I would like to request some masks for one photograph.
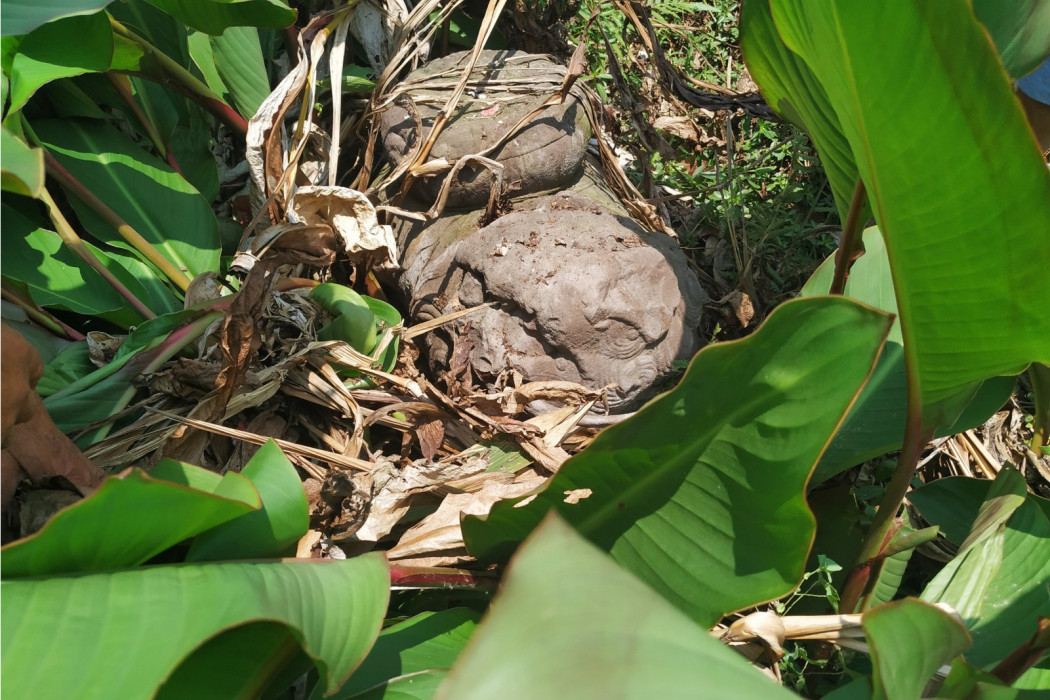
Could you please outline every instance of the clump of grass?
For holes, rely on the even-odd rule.
[[[586,41],[589,71],[584,78],[603,100],[608,125],[619,144],[635,156],[627,171],[643,194],[659,205],[693,256],[714,299],[736,289],[746,292],[762,313],[796,294],[817,264],[834,250],[839,223],[832,196],[817,156],[807,137],[793,125],[747,116],[743,111],[710,113],[686,106],[664,86],[633,25],[612,3],[583,0],[568,32],[574,42]],[[648,4],[657,39],[673,67],[702,89],[747,92],[755,89],[737,46],[739,1],[715,0],[709,3],[654,0]],[[684,137],[650,127],[660,117],[686,117],[696,126],[696,135]],[[588,30],[587,21],[597,5],[599,14]]]

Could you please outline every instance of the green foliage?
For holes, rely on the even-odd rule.
[[[781,96],[773,106],[799,116],[813,136],[824,161],[843,174],[835,191],[841,211],[848,205],[857,174],[862,177],[887,246],[894,282],[906,357],[923,407],[924,425],[932,429],[953,422],[981,382],[992,376],[1019,373],[1029,362],[1050,356],[1050,320],[1038,300],[1050,298],[1050,278],[1041,273],[1050,265],[1050,250],[1044,242],[1045,222],[1050,219],[1050,174],[1032,145],[1023,116],[986,34],[967,11],[967,3],[905,4],[888,14],[877,7],[839,4],[831,8],[788,2],[774,4],[772,19],[799,72],[807,72],[809,91],[797,90],[769,70],[758,81]],[[746,33],[756,23],[745,23],[744,48],[766,46],[780,40]],[[891,93],[909,95],[890,114],[882,96]],[[908,50],[886,52],[885,34]],[[767,54],[749,53],[749,65],[762,65]],[[945,192],[944,173],[962,173]],[[944,114],[944,104],[952,105],[945,119],[930,119],[931,114]],[[986,108],[990,100],[1003,106],[993,114]],[[901,158],[902,153],[930,154],[922,158]],[[927,205],[935,200],[943,204],[933,213]],[[911,76],[912,83],[900,84],[901,76]],[[975,83],[984,86],[980,93],[969,88]],[[883,30],[871,32],[876,21]],[[937,25],[936,35],[925,30]]]
[[[364,659],[378,632],[387,605],[389,573],[381,555],[369,555],[342,562],[271,561],[206,563],[130,568],[188,538],[196,537],[190,552],[197,561],[208,558],[237,559],[278,555],[306,531],[306,501],[297,473],[273,443],[262,447],[240,474],[218,475],[180,463],[164,462],[149,476],[136,469],[106,481],[96,494],[58,514],[39,534],[3,547],[2,670],[5,680],[35,698],[86,697],[149,697],[168,679],[167,697],[181,697],[176,688],[204,689],[228,697],[256,696],[300,646],[319,668],[324,689],[334,691]],[[90,664],[80,654],[92,649]]]
[[[381,633],[371,651],[348,682],[331,697],[335,700],[394,698],[430,698],[447,675],[448,671],[475,631],[479,614],[466,608],[454,608],[442,611],[423,613],[392,625]],[[310,696],[310,700],[321,700],[324,688],[317,684]]]
[[[591,698],[693,697],[703,687],[710,697],[765,698],[791,697],[789,692],[773,684],[691,619],[574,532],[562,519],[552,513],[520,548],[488,614],[435,697],[463,699],[563,697],[566,688],[576,688],[581,696]]]
[[[974,646],[967,654],[967,661],[979,667],[989,668],[1036,632],[1037,617],[1050,615],[1050,594],[1046,588],[1050,577],[1050,521],[1045,510],[1047,501],[1027,494],[1023,476],[1016,470],[1004,469],[991,486],[956,557],[931,581],[921,596],[925,601],[950,603],[965,620],[974,637]]]
[[[750,72],[775,110],[811,135],[843,221],[862,183],[858,222],[876,217],[841,298],[827,298],[834,261],[817,270],[801,299],[782,305],[748,339],[709,346],[696,357],[679,386],[596,438],[531,499],[498,503],[486,519],[467,517],[462,525],[468,545],[484,562],[512,562],[486,619],[462,609],[424,614],[379,630],[389,597],[389,569],[378,554],[337,562],[247,561],[287,555],[309,526],[300,477],[273,443],[263,447],[240,474],[218,475],[173,461],[109,478],[93,496],[58,514],[40,533],[2,549],[4,680],[31,697],[184,697],[205,690],[217,697],[260,696],[280,668],[291,678],[312,664],[320,678],[310,697],[554,697],[583,684],[583,696],[672,697],[704,690],[734,698],[786,696],[705,630],[726,613],[797,591],[780,612],[813,595],[834,605],[841,595],[830,560],[803,576],[816,530],[806,487],[914,438],[976,426],[1003,401],[1014,375],[1031,362],[1050,362],[1049,267],[1050,176],[1033,147],[1008,81],[1047,53],[1046,2],[973,3],[987,33],[964,0],[892,4],[748,0],[742,11],[742,41]],[[50,413],[67,430],[109,417],[131,401],[139,374],[157,369],[224,312],[217,305],[180,311],[188,277],[220,268],[219,223],[210,208],[219,186],[206,135],[218,122],[237,130],[269,93],[271,43],[256,27],[285,27],[295,14],[277,0],[128,1],[108,8],[68,2],[4,3],[4,91],[4,279],[43,306],[135,327],[109,366],[94,369],[82,343],[55,357],[40,387]],[[936,534],[902,519],[860,569],[874,568],[862,619],[873,670],[829,697],[918,697],[937,669],[952,664],[943,697],[1020,697],[1050,676],[1044,661],[1010,688],[990,673],[1015,649],[1033,648],[1038,619],[1050,615],[1050,507],[1027,492],[1020,473],[1006,468],[991,489],[966,481],[939,482],[913,491],[913,504],[961,550],[916,598],[893,601],[912,550]],[[719,220],[735,245],[811,254],[828,246],[828,236],[797,239],[817,215],[835,216],[813,176],[817,163],[796,128],[746,119],[725,125],[729,158],[669,137],[648,156],[660,182],[687,192],[704,190],[697,227]],[[734,41],[735,3],[651,2],[656,33],[673,63],[691,62],[698,79],[735,85],[741,70],[709,59]],[[644,86],[647,65],[628,36],[633,29],[612,5],[603,5],[590,40],[591,80],[603,95]],[[341,299],[319,299],[335,320],[323,332],[371,353],[402,318],[390,305],[340,292]],[[100,243],[69,252],[70,228],[54,215],[50,226],[25,195],[51,199],[42,187],[44,150],[145,239],[136,243],[74,184],[58,178],[82,232]],[[836,559],[857,555],[864,520],[849,488],[829,491],[844,502],[821,513]],[[699,12],[710,29],[671,42],[672,29]],[[806,689],[807,651],[798,646],[787,663]],[[125,292],[147,303],[150,321],[124,305]],[[758,191],[771,195],[777,212],[753,207]],[[396,337],[380,360],[387,370],[397,361]],[[136,568],[160,554],[182,563]],[[765,265],[769,277],[789,287],[780,267]],[[465,13],[450,30],[469,38]],[[70,650],[94,649],[91,664]],[[962,621],[935,605],[950,602]],[[614,78],[609,53],[624,67]]]
[[[814,519],[804,503],[805,484],[819,455],[869,373],[892,319],[840,297],[792,301],[777,309],[760,329],[744,340],[709,346],[697,355],[678,387],[644,407],[634,418],[601,433],[587,450],[566,463],[541,494],[523,507],[509,500],[496,505],[485,520],[467,516],[462,525],[469,550],[484,561],[500,557],[527,535],[549,509],[554,508],[575,528],[703,625],[711,625],[728,612],[783,595],[798,584],[813,537]],[[577,503],[565,496],[585,492]]]
[[[863,624],[866,637],[870,646],[873,666],[873,700],[920,697],[926,684],[936,670],[966,650],[970,645],[970,638],[964,626],[949,614],[931,605],[912,599],[906,599],[875,608],[864,615]]]
[[[906,403],[907,381],[902,337],[899,321],[894,324],[872,376],[828,447],[813,475],[813,483],[819,483],[866,460],[889,452],[900,446],[905,433],[905,416],[901,408]],[[843,293],[847,296],[892,314],[898,314],[893,277],[885,244],[877,226],[864,230],[863,241],[865,253],[852,267]],[[1007,400],[1014,387],[1014,377],[993,377],[984,382],[954,424],[942,427],[937,434],[952,435],[978,426]],[[815,272],[801,290],[800,295],[806,297],[825,293],[830,287],[834,270],[835,256],[830,256]]]
[[[70,16],[90,14],[107,6],[113,0],[5,0],[0,11],[0,21],[3,36],[28,34],[40,26],[50,21]]]
[[[135,69],[143,53],[140,47],[113,33],[106,13],[101,12],[89,15],[70,17],[45,24],[18,41],[16,50],[4,67],[10,81],[10,111],[19,110],[41,86],[58,79],[90,73]]]
[[[98,272],[66,247],[57,233],[48,229],[42,221],[35,222],[7,203],[0,205],[2,215],[2,235],[5,246],[4,276],[25,283],[36,301],[45,307],[69,310],[83,315],[100,317],[126,327],[144,320],[134,309],[128,308],[127,301],[100,276]],[[131,259],[114,250],[111,256],[87,242],[88,247],[107,269],[140,298],[150,298],[135,274],[137,270]],[[159,297],[158,302],[165,305],[154,307],[159,311],[174,311],[175,299],[168,293]]]
[[[1045,0],[1021,0],[1010,3],[1004,3],[993,0],[973,0],[973,10],[979,20],[991,36],[1011,78],[1018,78],[1028,73],[1050,54],[1050,3]]]
[[[218,269],[219,249],[217,223],[208,203],[192,186],[161,160],[128,142],[116,129],[97,122],[66,120],[35,122],[33,129],[41,144],[78,180],[91,183],[92,192],[139,232],[171,262],[192,276]],[[98,239],[114,246],[134,250],[111,225],[84,204],[74,199],[72,203],[86,229]],[[168,236],[171,231],[179,231],[179,236]]]
[[[38,195],[44,184],[43,152],[37,148],[31,148],[11,133],[5,126],[0,131],[0,147],[3,153],[2,190],[33,197]]]
[[[183,23],[199,31],[214,35],[222,35],[229,27],[264,27],[281,28],[292,24],[296,18],[296,12],[281,0],[149,0],[152,4],[170,14]]]

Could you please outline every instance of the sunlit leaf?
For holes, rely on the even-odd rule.
[[[923,689],[936,670],[963,652],[970,646],[971,640],[962,624],[946,612],[932,605],[913,599],[906,599],[874,608],[863,615],[862,623],[867,641],[871,649],[872,663],[874,667],[872,697],[876,700],[886,700],[921,697]]]
[[[305,534],[309,524],[307,500],[298,473],[277,445],[271,440],[261,447],[239,473],[248,478],[258,491],[262,501],[262,509],[218,526],[196,538],[187,556],[187,561],[204,561],[226,559],[245,559],[278,556],[294,544]]]
[[[105,13],[69,17],[46,24],[24,37],[18,45],[10,66],[10,110],[18,110],[40,86],[56,79],[117,68],[132,68],[143,53],[141,49],[125,40],[115,38]],[[8,3],[3,4],[5,11]]]
[[[0,145],[3,155],[0,185],[4,191],[8,191],[27,196],[36,197],[44,185],[44,175],[43,152],[40,148],[31,148],[4,127],[0,132]]]
[[[113,0],[5,0],[0,5],[0,32],[5,36],[27,34],[44,24],[56,19],[77,15],[92,14],[108,5]]]
[[[149,698],[182,660],[206,641],[232,628],[260,621],[285,625],[315,661],[328,691],[337,688],[363,659],[379,631],[388,600],[389,572],[381,554],[371,554],[343,561],[313,562],[263,562],[162,566],[105,573],[32,580],[2,582],[2,670],[4,682],[24,696],[44,700],[79,697]],[[211,665],[212,675],[196,677],[197,688],[224,687],[223,665]],[[91,650],[87,664],[82,650]]]
[[[542,493],[526,505],[512,499],[495,504],[486,520],[467,516],[462,525],[468,549],[484,561],[505,557],[552,507],[589,539],[703,625],[710,626],[724,613],[783,595],[799,582],[814,533],[814,518],[805,504],[804,488],[815,463],[869,373],[892,319],[842,297],[790,301],[777,309],[757,331],[745,340],[708,346],[698,354],[677,388],[647,405],[632,419],[602,432],[589,447],[564,465]],[[566,494],[585,494],[576,503],[566,503]]]
[[[965,0],[895,2],[892,12],[882,5],[844,1],[825,3],[777,0],[771,3],[775,32],[765,23],[763,33],[745,33],[744,50],[755,77],[775,107],[805,123],[829,172],[860,172],[889,252],[906,356],[922,400],[924,424],[931,429],[953,422],[985,378],[1019,373],[1030,362],[1050,359],[1050,321],[1043,300],[1050,297],[1050,247],[1045,244],[1046,221],[1050,220],[1050,174],[1033,142],[1025,118],[990,41]],[[785,56],[809,72],[801,83],[774,68]],[[886,51],[886,36],[907,50]],[[761,15],[766,3],[754,0],[750,11]]]
[[[92,191],[174,264],[192,278],[203,272],[217,270],[219,254],[217,224],[208,202],[190,185],[161,160],[139,148],[112,127],[96,122],[64,120],[33,123],[34,129],[46,148],[81,182],[89,185]],[[75,197],[72,201],[82,223],[95,236],[111,245],[130,248],[111,226]]]
[[[763,700],[794,697],[791,693],[760,674],[738,655],[573,531],[553,513],[519,550],[492,606],[435,697],[442,700],[556,698],[576,693],[593,698],[633,698],[718,697]]]
[[[226,495],[221,495],[193,489],[149,476],[137,469],[131,469],[118,476],[108,478],[92,496],[60,512],[38,533],[5,546],[0,552],[4,579],[70,572],[96,571],[135,566],[187,538],[260,507],[259,495],[245,477],[231,471],[226,476]]]
[[[296,12],[280,0],[149,0],[150,3],[171,14],[190,27],[217,36],[229,27],[238,26],[284,28],[296,20]]]

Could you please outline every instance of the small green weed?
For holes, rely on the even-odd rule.
[[[703,112],[683,106],[660,81],[659,73],[632,23],[612,3],[584,0],[568,32],[575,42],[586,41],[589,69],[584,78],[595,90],[615,119],[611,125],[620,144],[636,157],[625,169],[643,193],[657,203],[703,271],[710,273],[718,297],[735,288],[756,294],[759,306],[766,310],[795,294],[819,262],[835,249],[838,219],[828,184],[810,140],[793,125],[733,114]],[[673,67],[700,89],[729,89],[743,92],[753,89],[738,48],[738,1],[718,0],[708,3],[654,0],[647,5],[656,37]],[[695,137],[685,138],[650,127],[660,117],[684,117],[697,127]],[[599,14],[588,33],[584,30],[596,6]]]

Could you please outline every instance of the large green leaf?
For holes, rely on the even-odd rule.
[[[43,398],[47,397],[97,369],[90,359],[90,354],[87,340],[70,343],[46,363],[42,377],[36,385],[37,393]]]
[[[585,536],[706,627],[714,623],[723,613],[785,594],[799,582],[814,533],[814,518],[805,504],[804,488],[817,459],[868,375],[893,319],[840,296],[790,301],[779,308],[748,339],[709,346],[697,355],[677,388],[645,406],[633,419],[603,431],[585,451],[568,461],[540,495],[524,506],[520,499],[497,502],[487,518],[465,517],[462,528],[470,551],[484,561],[505,557],[553,507]]]
[[[794,696],[756,671],[743,659],[571,530],[561,519],[552,513],[515,556],[499,594],[436,697],[445,699],[500,698],[656,698],[693,697],[747,699],[789,698]]]
[[[479,614],[466,608],[455,608],[438,612],[423,613],[385,629],[380,635],[368,656],[343,687],[331,699],[338,700],[429,698],[445,676],[474,632]],[[319,683],[310,695],[311,700],[322,700],[324,688]]]
[[[923,689],[936,670],[966,650],[972,643],[966,629],[955,618],[935,606],[913,599],[906,599],[874,608],[863,615],[862,624],[871,652],[873,668],[873,699],[878,700],[893,700],[921,697]]]
[[[293,659],[302,652],[293,634],[287,626],[276,622],[258,621],[242,625],[212,638],[194,650],[165,681],[154,697],[158,700],[181,700],[188,697],[197,700],[221,700],[258,698],[274,676],[286,672]],[[310,668],[308,661],[305,669],[299,670],[299,676]]]
[[[988,31],[1011,77],[1018,78],[1033,70],[1050,52],[1050,3],[1046,0],[1014,0],[1010,3],[999,0],[972,0],[975,14]]]
[[[371,554],[345,561],[246,563],[159,566],[141,569],[58,578],[2,582],[2,670],[5,686],[18,689],[19,695],[43,700],[88,697],[117,698],[149,698],[182,660],[206,641],[232,628],[262,620],[286,625],[317,664],[327,689],[333,692],[362,660],[379,631],[388,600],[389,574],[381,554]],[[224,687],[223,666],[212,664],[211,675],[197,676],[197,697],[207,697],[208,687]],[[110,531],[111,539],[119,539],[122,531]]]
[[[823,456],[813,476],[813,482],[818,483],[864,461],[899,448],[904,436],[907,386],[903,347],[899,323],[895,323],[872,376]],[[866,252],[852,267],[843,292],[846,296],[889,313],[898,314],[891,272],[885,244],[877,227],[871,227],[864,231],[863,240]],[[984,382],[972,400],[955,423],[940,430],[937,434],[950,435],[981,425],[1008,400],[1014,385],[1013,377],[995,377]],[[801,297],[826,294],[830,288],[834,270],[834,255],[831,255],[814,273],[800,292]]]
[[[1050,686],[1047,682],[1039,683],[1036,677],[1042,669],[1038,666],[1050,667],[1050,655],[1041,662],[1024,674],[1008,687],[998,678],[971,665],[960,659],[953,661],[950,672],[943,683],[937,691],[937,698],[964,700],[1044,700],[1047,696],[1047,690]],[[1030,683],[1035,679],[1035,684]]]
[[[949,603],[960,612],[974,635],[974,644],[966,659],[977,666],[991,666],[1035,633],[1038,616],[1050,614],[1050,521],[1032,496],[1027,495],[1024,477],[1014,469],[1004,469],[993,484],[980,508],[970,533],[957,555],[927,586],[922,595],[923,600]]]
[[[250,119],[270,93],[270,86],[260,42],[258,29],[252,27],[230,27],[220,36],[210,38],[215,68],[227,90],[233,105],[244,118]]]
[[[125,327],[143,320],[142,316],[129,307],[128,302],[94,269],[65,246],[57,233],[36,225],[7,203],[0,205],[2,212],[2,235],[5,260],[4,275],[22,282],[29,288],[35,302],[44,307],[66,309],[76,313],[103,317]],[[112,274],[133,294],[141,300],[148,300],[145,292],[136,279],[123,267],[99,249],[85,243],[87,247]]]
[[[209,205],[195,189],[163,162],[139,148],[110,126],[96,122],[63,120],[38,122],[33,126],[42,143],[69,171],[173,263],[193,277],[203,272],[217,270],[219,255],[218,229],[215,217]],[[94,236],[108,243],[128,248],[113,228],[74,197],[73,204],[81,221]]]
[[[309,525],[309,516],[306,495],[295,469],[276,443],[270,440],[257,451],[240,473],[249,479],[258,491],[262,501],[262,509],[220,525],[196,538],[187,555],[187,561],[204,561],[224,559],[245,559],[278,556],[291,547],[306,533]]]
[[[10,111],[18,110],[40,86],[57,79],[86,73],[107,71],[112,68],[132,69],[142,55],[142,49],[113,34],[106,13],[100,12],[90,15],[69,17],[46,24],[24,37],[18,45],[10,66]]]
[[[741,48],[749,70],[767,102],[773,109],[797,125],[807,130],[820,154],[820,159],[828,178],[841,220],[845,222],[858,176],[858,171],[846,139],[823,86],[801,59],[784,46],[773,23],[768,0],[749,0],[742,5],[740,23],[740,36]]]
[[[905,352],[922,403],[925,426],[932,429],[953,421],[981,381],[993,376],[1017,374],[1031,362],[1050,358],[1050,314],[1045,313],[1045,300],[1050,297],[1050,246],[1046,245],[1046,222],[1050,220],[1050,173],[1033,143],[1025,119],[987,34],[973,16],[968,0],[902,1],[891,6],[847,1],[810,3],[799,0],[773,0],[772,13],[778,33],[787,47],[802,59],[827,94],[827,104],[814,104],[820,118],[804,119],[820,151],[822,146],[815,134],[838,125],[847,140],[885,238],[896,291]],[[797,103],[811,99],[785,83],[775,87]],[[758,40],[773,44],[778,38],[766,35]],[[841,152],[826,154],[833,162]]]
[[[222,34],[228,27],[241,26],[284,28],[296,20],[296,12],[280,0],[149,0],[150,3],[167,12],[194,29],[214,35]]]
[[[926,522],[938,526],[947,539],[957,545],[961,545],[967,537],[993,482],[983,479],[963,477],[948,477],[933,481],[910,491],[908,495],[909,502],[916,507]],[[1029,493],[1026,497],[1032,501],[1050,518],[1050,500]]]
[[[5,0],[0,6],[0,23],[3,36],[27,34],[51,20],[77,15],[92,14],[108,5],[113,0]]]
[[[967,655],[967,660],[976,665],[990,668],[1036,632],[1038,618],[1050,616],[1050,523],[1040,508],[1029,497],[1018,509],[1008,522],[1004,533],[1002,563],[987,589],[979,621],[971,628],[974,638],[974,646]]]
[[[32,536],[7,545],[0,552],[0,561],[4,579],[71,572],[99,571],[138,565],[181,541],[260,507],[259,495],[246,478],[236,473],[228,473],[224,478],[224,495],[198,490],[152,477],[137,469],[129,469],[120,475],[108,478],[92,496],[56,514],[41,531]]]
[[[0,185],[4,191],[9,191],[36,198],[44,184],[44,174],[43,153],[41,149],[29,147],[5,127],[0,130],[0,149],[2,149],[2,175],[0,175]]]
[[[116,19],[133,30],[168,57],[186,69],[190,68],[187,41],[187,28],[182,22],[144,0],[123,0],[108,7],[107,12]]]

